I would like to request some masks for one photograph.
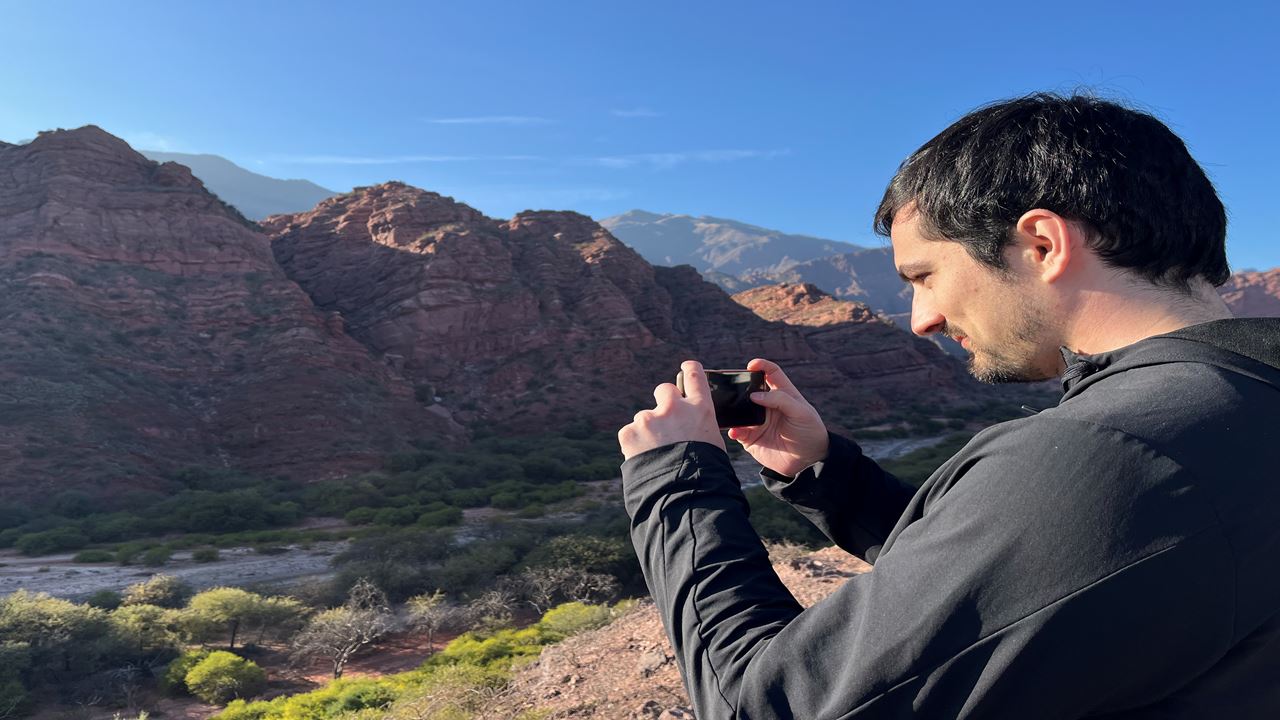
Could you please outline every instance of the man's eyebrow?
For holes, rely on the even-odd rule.
[[[898,276],[905,282],[911,282],[911,278],[919,275],[929,270],[930,266],[929,262],[916,262],[914,263],[906,263],[898,268]]]

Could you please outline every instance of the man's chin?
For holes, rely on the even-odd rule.
[[[1034,369],[1009,363],[993,362],[989,359],[979,360],[976,354],[971,353],[967,361],[967,369],[972,377],[980,382],[990,384],[1032,383],[1048,379],[1052,377]]]

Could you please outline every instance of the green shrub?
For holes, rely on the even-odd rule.
[[[186,687],[195,696],[209,703],[224,704],[234,699],[251,697],[261,692],[266,686],[266,673],[253,662],[226,651],[214,651],[194,665],[185,676]]]
[[[172,550],[166,545],[158,545],[148,549],[142,553],[141,558],[142,564],[148,567],[158,567],[163,565],[172,557]]]
[[[169,663],[160,677],[159,684],[162,690],[168,694],[175,695],[187,694],[186,676],[188,672],[209,655],[212,651],[204,649],[188,650]]]
[[[213,562],[219,560],[219,552],[217,548],[210,547],[206,548],[200,548],[193,551],[192,556],[193,561],[202,563]]]
[[[74,556],[73,561],[79,563],[101,563],[114,561],[116,556],[113,552],[103,549],[87,549],[79,552]]]
[[[123,593],[123,605],[154,605],[166,608],[181,608],[192,592],[190,587],[172,575],[157,574],[152,576],[145,581],[128,586]]]
[[[579,602],[570,602],[558,606],[548,611],[537,624],[548,637],[557,640],[583,632],[601,627],[609,623],[612,618],[612,612],[608,606],[598,605],[590,605]]]
[[[122,603],[122,597],[120,593],[110,590],[103,589],[95,592],[87,598],[86,602],[89,606],[109,611],[118,608]]]
[[[25,534],[18,538],[14,545],[22,554],[30,556],[43,555],[81,548],[88,544],[89,538],[74,527],[62,527],[41,532]]]
[[[343,518],[346,523],[353,525],[360,525],[371,524],[377,511],[375,508],[365,507],[360,507],[346,512]]]

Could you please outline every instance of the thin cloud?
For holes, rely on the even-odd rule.
[[[142,132],[125,133],[120,136],[134,149],[164,152],[178,152],[183,147],[182,143],[168,136],[149,131],[140,131]]]
[[[598,166],[621,169],[642,166],[646,166],[656,170],[669,169],[689,162],[717,163],[751,159],[767,159],[791,154],[789,150],[750,150],[730,149],[687,152],[649,153],[608,156],[593,158],[590,163]]]
[[[273,162],[288,164],[323,165],[382,165],[467,162],[480,159],[472,156],[424,155],[380,156],[300,155],[302,156],[286,156],[271,158]]]
[[[615,109],[611,110],[611,114],[617,117],[626,118],[653,118],[660,117],[662,114],[647,107],[638,107],[627,109]]]
[[[427,122],[435,124],[480,125],[486,124],[493,125],[526,125],[549,124],[554,122],[548,118],[533,116],[504,116],[481,116],[437,118],[428,118]]]

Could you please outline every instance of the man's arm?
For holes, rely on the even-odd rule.
[[[952,465],[953,476],[939,479],[939,492],[917,495],[908,511],[918,518],[894,534],[873,571],[851,579],[829,598],[803,611],[776,577],[747,518],[747,507],[724,452],[699,441],[652,448],[624,462],[624,493],[635,545],[700,720],[737,717],[1007,717],[1068,718],[1144,705],[1172,692],[1226,650],[1233,627],[1229,549],[1203,496],[1179,466],[1137,444],[1119,444],[1105,431],[1072,427],[1071,443],[1052,444],[1037,434],[995,433],[971,445],[963,462]]]
[[[846,551],[871,563],[875,562],[881,548],[916,493],[916,489],[887,472],[865,455],[855,442],[834,434],[829,434],[829,449],[826,459],[802,471],[794,479],[765,468],[761,474],[765,486],[772,494],[796,508],[838,546]]]

